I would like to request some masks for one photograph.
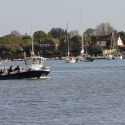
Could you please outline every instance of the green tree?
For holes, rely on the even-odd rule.
[[[114,28],[109,24],[111,23],[102,23],[96,27],[95,31],[97,35],[107,35],[111,33],[112,31],[113,33]]]
[[[47,34],[43,31],[36,31],[34,34],[34,40],[38,42],[42,42],[46,40],[50,40],[54,38],[50,35],[48,34]]]
[[[88,28],[84,33],[85,35],[92,36],[94,35],[94,32],[95,30],[91,28]]]
[[[102,54],[103,52],[103,47],[97,44],[93,44],[95,45],[92,45],[89,51],[92,56],[93,53],[96,57],[98,54]]]
[[[122,37],[125,37],[125,32],[123,31],[121,31],[117,33]]]
[[[71,48],[70,46],[71,50],[71,51],[75,57],[76,56],[79,55],[81,50],[81,36],[77,35],[71,38]]]
[[[53,28],[47,33],[50,34],[53,38],[57,38],[64,35],[67,35],[67,31],[63,29],[59,28]]]

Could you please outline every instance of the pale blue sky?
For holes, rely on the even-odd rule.
[[[98,24],[103,23],[110,23],[112,27],[114,24],[114,28],[119,31],[125,31],[125,0],[0,0],[0,37],[1,37],[5,35],[10,34],[11,31],[16,30],[22,34],[20,35],[24,35],[26,33],[30,35],[31,35],[31,16],[32,18],[32,22],[33,32],[41,30],[45,31],[47,33],[53,28],[59,28],[66,29],[66,22],[68,22],[68,26],[69,30],[68,31],[78,30],[81,35],[81,5],[82,3],[83,17],[83,30],[84,32],[87,28],[91,28],[95,29]]]

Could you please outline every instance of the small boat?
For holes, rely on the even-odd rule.
[[[86,57],[83,61],[84,62],[90,62],[94,61],[94,59],[90,57]]]
[[[74,57],[68,56],[65,58],[65,63],[75,63],[76,61]]]
[[[32,48],[31,55],[30,57],[26,57],[26,56],[25,52],[24,54],[25,68],[14,71],[14,70],[10,72],[11,71],[7,71],[5,72],[1,70],[0,76],[0,80],[5,80],[20,79],[41,79],[47,77],[47,76],[50,72],[50,71],[49,67],[43,67],[44,58],[39,56],[37,56],[34,54],[33,47],[33,36],[32,38]]]
[[[108,54],[110,55],[106,56],[107,61],[108,60],[112,60],[113,56],[114,55]]]

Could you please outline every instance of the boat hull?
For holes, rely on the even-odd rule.
[[[92,59],[84,59],[83,62],[93,62],[95,60],[91,58]]]
[[[49,70],[28,70],[24,71],[19,71],[8,73],[0,74],[0,80],[4,80],[19,79],[30,79],[34,78],[39,79],[39,78],[47,76],[50,72]]]

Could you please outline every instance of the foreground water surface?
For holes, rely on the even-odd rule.
[[[48,76],[52,78],[45,80],[6,80],[0,81],[0,125],[125,125],[125,59],[121,60],[96,60],[93,62],[81,62],[73,64],[64,63],[64,60],[57,60],[45,61],[43,65],[51,67],[51,72]],[[0,67],[8,66],[12,65],[17,66],[15,65],[20,64],[23,68],[24,62],[4,62]]]

